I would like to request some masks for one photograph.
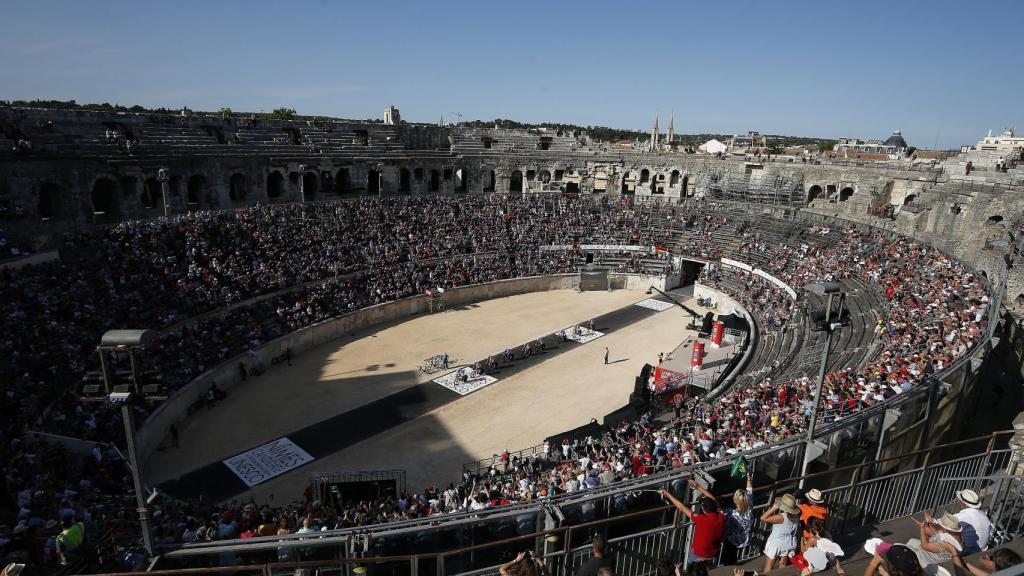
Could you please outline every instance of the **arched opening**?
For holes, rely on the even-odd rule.
[[[688,176],[683,176],[680,189],[681,191],[681,195],[684,196],[688,195]]]
[[[409,170],[405,168],[401,168],[399,172],[399,192],[407,194],[411,192],[411,174]]]
[[[277,198],[283,195],[285,190],[285,179],[283,175],[280,171],[274,171],[268,176],[267,183],[267,196],[270,198]]]
[[[909,194],[904,198],[903,205],[907,205],[912,203],[915,200],[916,196],[915,194]]]
[[[197,174],[190,177],[187,183],[186,204],[191,208],[201,207],[206,204],[205,189],[205,177]]]
[[[677,170],[672,170],[670,174],[669,185],[672,189],[678,186],[680,181],[680,172]]]
[[[841,202],[847,201],[854,193],[853,187],[845,187],[840,190],[839,199],[840,203]]]
[[[823,191],[822,187],[818,185],[814,185],[808,190],[808,194],[807,198],[808,202],[813,201],[821,196]]]
[[[350,193],[352,190],[349,168],[342,168],[337,171],[334,181],[335,194],[336,193],[340,195]]]
[[[431,170],[428,185],[428,191],[434,192],[439,191],[440,187],[440,173],[436,170]]]
[[[565,193],[579,193],[580,191],[579,184],[575,182],[567,182],[565,186]]]
[[[645,168],[641,170],[640,175],[640,183],[642,184],[647,183],[650,179],[650,174],[649,170]]]
[[[366,184],[367,194],[377,194],[381,193],[381,174],[376,170],[367,170],[367,179]]]
[[[509,192],[523,192],[523,176],[522,171],[516,170],[512,172],[510,177]]]
[[[239,173],[231,175],[229,182],[229,196],[232,201],[238,203],[244,202],[247,194],[247,184],[245,175]]]
[[[1024,293],[1022,293],[1017,296],[1015,300],[1015,304],[1019,307],[1024,305]]]
[[[455,170],[454,181],[455,190],[463,192],[467,190],[468,184],[468,179],[464,170],[460,168],[461,169]]]
[[[997,224],[1003,221],[1003,217],[1000,215],[993,215],[988,218],[987,221],[988,224]]]
[[[150,177],[144,181],[143,190],[141,198],[141,202],[144,209],[149,210],[161,207],[162,203],[162,192],[160,182],[155,178]]]
[[[52,183],[44,183],[40,189],[37,206],[37,212],[42,220],[60,220],[63,216],[63,191],[61,187]]]
[[[630,195],[634,194],[635,188],[635,175],[628,171],[623,174],[621,188],[620,193],[626,195]]]
[[[538,175],[538,179],[543,183],[549,183],[551,180],[551,172],[545,169],[540,171]]]
[[[484,173],[484,191],[489,192],[494,192],[496,184],[496,175],[494,170],[485,170]]]
[[[91,192],[91,199],[94,216],[110,219],[118,217],[119,209],[118,186],[114,180],[107,178],[100,178],[95,182]]]
[[[313,200],[317,196],[319,187],[319,180],[315,172],[305,172],[302,176],[303,195],[305,200]]]

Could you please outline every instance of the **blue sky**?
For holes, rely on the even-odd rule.
[[[730,2],[478,1],[365,2],[176,1],[0,0],[0,99],[64,99],[200,109],[268,110],[285,105],[302,113],[354,118],[381,117],[385,105],[396,104],[407,121],[454,119],[454,111],[475,119],[507,118],[648,129],[655,113],[675,111],[677,133],[757,131],[823,137],[884,137],[899,127],[911,145],[950,147],[977,141],[987,130],[1017,125],[1024,132],[1020,102],[1024,89],[1020,66],[1024,2],[782,2],[735,0]]]

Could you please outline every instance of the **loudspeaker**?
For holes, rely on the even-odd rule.
[[[644,380],[645,382],[649,380],[655,368],[649,363],[645,363],[642,369],[640,374],[640,378]]]
[[[645,395],[646,391],[646,387],[647,379],[641,376],[635,378],[634,392],[631,394],[631,398],[636,397],[641,397]]]

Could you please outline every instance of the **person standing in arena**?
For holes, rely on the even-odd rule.
[[[609,362],[609,350],[606,346],[604,354],[604,363],[606,366]]]

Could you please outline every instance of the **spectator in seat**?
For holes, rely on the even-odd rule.
[[[923,520],[919,522],[912,518],[919,528],[920,538],[909,540],[906,544],[917,556],[920,563],[925,568],[951,561],[953,557],[963,553],[963,544],[962,531],[959,520],[953,515],[946,513],[936,522],[930,515],[926,513]]]
[[[721,550],[725,527],[725,517],[719,510],[717,502],[712,498],[705,495],[701,496],[698,502],[700,506],[700,513],[696,513],[666,490],[661,490],[659,494],[694,523],[694,533],[691,547],[688,553],[687,565],[707,563],[715,563]],[[695,484],[691,479],[691,487]]]
[[[800,519],[805,528],[803,532],[803,539],[809,538],[809,532],[806,528],[809,519],[813,517],[819,518],[825,523],[827,523],[829,511],[825,503],[823,494],[817,489],[809,489],[804,496],[805,502],[798,505],[801,514]]]
[[[72,518],[61,519],[62,532],[55,538],[56,550],[59,556],[61,565],[65,565],[68,563],[66,554],[75,550],[83,543],[85,536],[85,528],[83,522],[74,522]]]
[[[892,545],[878,542],[877,547],[866,548],[873,553],[873,558],[864,572],[864,576],[873,576],[879,573],[881,569],[890,576],[923,576],[924,572],[916,554],[907,546],[900,544]]]
[[[989,553],[983,554],[978,558],[980,566],[976,566],[965,560],[960,556],[954,556],[953,562],[957,570],[958,576],[965,575],[968,573],[972,576],[988,576],[993,573],[1022,563],[1022,557],[1015,552],[1007,548],[1001,548]]]
[[[991,523],[987,516],[981,509],[981,499],[977,493],[969,489],[965,489],[956,492],[956,496],[959,502],[960,510],[954,515],[961,524],[964,549],[963,554],[968,555],[988,550],[988,542],[991,535]]]

